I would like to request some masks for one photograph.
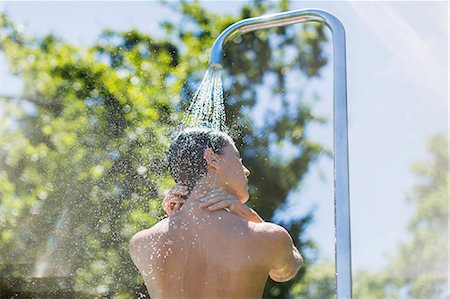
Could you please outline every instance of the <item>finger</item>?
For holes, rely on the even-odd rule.
[[[185,199],[179,196],[176,196],[171,193],[169,189],[169,191],[164,198],[162,205],[163,209],[169,216],[172,214],[173,214],[173,210],[175,206],[176,203],[180,203],[181,205],[184,204],[185,200]]]
[[[171,203],[167,208],[166,210],[165,208],[166,213],[168,213],[170,215],[175,211],[180,209],[182,205],[182,203]]]
[[[175,185],[175,186],[165,192],[165,197],[184,197],[188,195],[189,194],[189,190],[188,187]]]
[[[229,194],[230,193],[227,193],[223,194],[216,194],[218,195],[212,194],[205,197],[200,201],[203,202],[199,205],[203,206],[207,206],[224,200],[233,201],[238,200],[238,198],[233,195]]]
[[[206,207],[221,201],[224,200],[224,197],[208,197],[203,199],[200,204],[200,207]]]
[[[166,197],[163,202],[162,205],[164,210],[172,206],[177,202],[183,202],[183,204],[185,200],[178,197]]]
[[[199,207],[200,206],[202,208],[206,208],[212,205],[216,204],[220,202],[224,202],[228,200],[227,199],[223,197],[219,197],[221,198],[212,198],[204,202],[200,203]]]
[[[172,213],[172,209],[173,211],[172,207],[168,206],[164,206],[166,207],[163,207],[163,209],[166,213],[166,214],[170,216]]]
[[[181,197],[177,197],[171,196],[173,197],[169,197],[165,199],[165,202],[170,203],[168,204],[180,202],[183,203],[187,200],[186,199]]]
[[[171,189],[168,194],[168,195],[183,196],[187,195],[189,192],[189,190],[188,189],[184,190],[182,189]]]
[[[171,211],[171,212],[170,216],[171,215],[175,213],[180,210],[181,210],[182,204],[178,203],[174,205]]]
[[[230,206],[230,203],[227,201],[220,201],[220,202],[213,204],[207,207],[208,210],[213,211],[223,209]]]
[[[218,189],[214,189],[208,194],[230,194],[222,188],[216,188]]]
[[[218,205],[220,204],[222,206],[227,207],[231,206],[234,202],[234,200],[232,199],[221,198],[219,199],[215,198],[200,204],[200,207],[205,208],[207,208],[214,205]]]
[[[185,197],[189,195],[189,192],[187,191],[172,191],[171,190],[170,195],[180,197]]]
[[[220,198],[218,199],[227,198],[232,198],[233,196],[225,191],[221,191],[217,190],[219,191],[213,191],[209,193],[202,198],[201,199],[202,202],[205,202],[210,200]]]
[[[189,191],[189,189],[188,187],[183,185],[179,185],[177,184],[171,189],[171,193],[178,196],[184,196],[188,195]]]
[[[186,202],[186,200],[185,199],[177,198],[172,198],[168,200],[168,203],[171,204],[181,203],[182,204]]]
[[[162,204],[163,209],[166,210],[169,206],[170,205],[168,200],[165,199]]]

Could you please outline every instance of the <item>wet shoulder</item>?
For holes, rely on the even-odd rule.
[[[289,232],[282,226],[274,223],[268,222],[264,222],[262,223],[256,223],[254,227],[254,233],[256,240],[260,247],[268,256],[272,256],[277,254],[277,246],[283,238],[289,235],[290,236]]]
[[[269,222],[257,223],[243,219],[236,215],[229,212],[224,211],[216,214],[218,227],[218,230],[222,231],[224,236],[228,237],[232,240],[246,239],[254,250],[260,250],[267,253],[267,248],[270,244],[271,236],[277,233],[281,227],[275,224]]]
[[[165,218],[157,223],[151,227],[140,231],[133,235],[133,236],[130,240],[130,244],[135,243],[133,244],[138,244],[147,241],[153,237],[151,236],[158,235],[159,235],[165,232],[163,231],[167,231],[167,228],[168,218]]]

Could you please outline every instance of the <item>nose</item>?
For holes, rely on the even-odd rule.
[[[247,178],[251,173],[244,165],[244,173]]]

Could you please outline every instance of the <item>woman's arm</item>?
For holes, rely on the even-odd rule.
[[[225,209],[230,212],[242,218],[252,222],[260,223],[265,221],[257,214],[257,212],[243,204],[237,197],[223,190],[219,190],[209,194],[201,200],[203,201],[200,205],[200,207],[207,209],[210,211],[216,211],[221,209]]]
[[[201,207],[209,210],[210,211],[216,211],[221,209],[225,209],[230,212],[242,218],[252,222],[260,223],[265,221],[253,209],[248,207],[244,204],[235,196],[223,190],[218,190],[209,194],[202,199],[203,203],[200,204]],[[186,200],[186,196],[188,195],[188,187],[178,184],[168,190],[168,191],[163,202],[163,209],[169,216],[179,210]]]

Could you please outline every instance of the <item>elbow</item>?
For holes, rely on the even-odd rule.
[[[288,274],[283,282],[288,281],[294,278],[297,274],[303,265],[304,262],[302,257],[299,253],[298,256],[296,258],[296,266],[294,267],[292,272]]]
[[[272,280],[276,282],[285,282],[290,280],[294,278],[297,274],[303,265],[303,258],[299,255],[297,259],[296,257],[296,262],[295,267],[293,267],[291,272],[284,273],[282,274],[279,272],[272,271],[268,274]]]
[[[291,279],[286,276],[279,276],[273,273],[269,273],[269,276],[273,281],[278,282],[285,282]]]
[[[297,273],[300,269],[303,266],[304,262],[303,258],[300,253],[296,247],[293,248],[295,248],[294,252],[294,256],[296,263],[296,269],[295,273]]]
[[[269,275],[272,280],[276,282],[285,282],[290,280],[294,278],[298,272],[298,270],[295,271],[282,276],[278,276],[278,275],[272,273]]]
[[[297,273],[298,271],[299,269],[300,271],[300,268],[304,265],[304,261],[302,256],[299,254],[298,259],[298,266]]]
[[[297,263],[296,267],[294,269],[288,276],[286,280],[287,281],[292,279],[296,276],[303,265],[303,260],[300,256],[300,258]]]

